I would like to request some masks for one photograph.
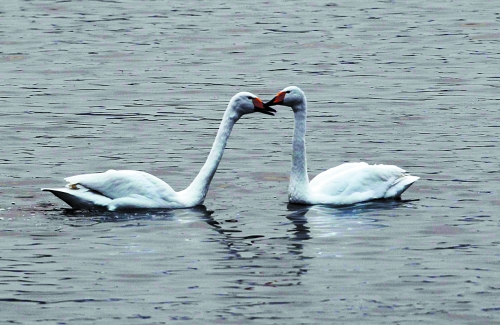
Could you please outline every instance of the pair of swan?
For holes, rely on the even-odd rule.
[[[197,176],[185,190],[176,192],[166,183],[158,178],[145,172],[130,170],[109,170],[103,173],[77,175],[64,179],[69,183],[63,188],[45,188],[41,190],[51,192],[75,209],[106,209],[110,211],[127,209],[164,208],[168,209],[192,207],[203,204],[211,181],[219,164],[233,125],[244,115],[256,112],[272,115],[277,111],[270,107],[276,105],[290,106],[293,110],[295,119],[293,142],[292,167],[289,189],[289,202],[312,205],[316,204],[345,205],[377,199],[388,198],[400,198],[401,194],[419,178],[408,174],[401,168],[389,165],[369,165],[365,163],[346,163],[321,173],[309,182],[307,171],[305,139],[307,108],[306,96],[301,89],[292,85],[282,90],[270,101],[264,104],[257,96],[247,92],[241,92],[232,97],[225,112],[208,158]]]

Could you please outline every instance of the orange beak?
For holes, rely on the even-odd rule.
[[[253,100],[252,100],[255,107],[260,109],[264,109],[264,104],[260,98],[256,97],[257,98],[253,98]]]
[[[275,97],[266,103],[265,102],[264,106],[269,107],[275,105],[277,105],[282,104],[285,98],[286,94],[286,92],[279,92]]]
[[[256,97],[257,98],[253,98],[252,101],[253,102],[255,111],[269,115],[273,115],[274,117],[274,113],[277,111],[275,109],[265,106],[265,105],[260,98]]]

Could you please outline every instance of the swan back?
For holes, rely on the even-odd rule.
[[[320,204],[334,204],[338,205],[349,204],[377,199],[388,198],[399,198],[404,191],[414,182],[419,178],[405,174],[405,170],[393,165],[370,165],[361,161],[360,163],[347,163],[330,169],[317,175],[310,183],[311,199]]]
[[[72,185],[81,185],[93,191],[101,193],[102,195],[111,199],[123,198],[132,195],[137,194],[154,199],[163,199],[167,197],[175,197],[176,192],[166,183],[160,179],[152,175],[145,172],[132,170],[109,170],[103,173],[97,173],[78,175],[65,178],[71,188]]]

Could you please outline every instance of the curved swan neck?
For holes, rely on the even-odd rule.
[[[189,199],[194,201],[194,205],[202,204],[208,191],[212,179],[222,158],[225,147],[234,125],[240,117],[230,110],[230,105],[228,105],[221,122],[215,139],[213,145],[205,163],[196,177],[186,189],[187,190],[181,191],[186,194]]]
[[[289,196],[291,201],[299,203],[303,200],[305,200],[308,195],[309,181],[307,170],[306,144],[305,140],[307,112],[307,103],[305,98],[303,102],[293,107],[294,115],[294,130],[292,146],[292,166],[289,189]]]

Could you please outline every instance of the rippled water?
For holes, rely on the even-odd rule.
[[[0,6],[0,135],[3,153],[0,157],[0,311],[2,322],[16,324],[169,324],[176,320],[191,324],[285,324],[347,324],[500,324],[499,279],[499,142],[500,14],[492,1],[376,1],[230,3],[211,1],[9,1]],[[87,213],[67,211],[65,204],[39,188],[62,185],[64,176],[121,168],[144,170],[165,179],[176,191],[186,187],[202,166],[229,98],[241,89],[253,92],[265,100],[289,84],[299,85],[309,97],[308,142],[310,176],[348,160],[396,164],[422,178],[405,193],[403,202],[376,202],[341,208],[295,206],[286,204],[293,116],[289,108],[281,107],[276,118],[256,114],[242,118],[235,127],[203,208],[127,213]]]

